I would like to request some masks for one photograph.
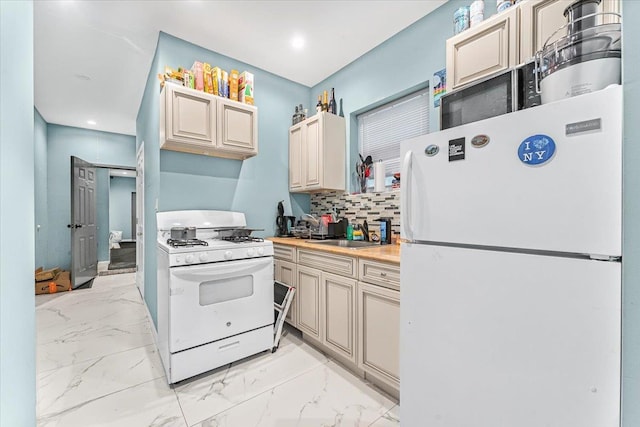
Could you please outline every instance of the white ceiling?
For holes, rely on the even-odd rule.
[[[35,0],[34,12],[35,78],[35,103],[46,122],[134,135],[135,121],[160,30],[217,52],[308,86],[313,86],[438,7],[447,0],[395,1],[266,1],[98,1],[94,0],[56,1]],[[304,49],[298,52],[291,47],[293,35],[300,35],[307,41]],[[88,125],[87,120],[94,120],[96,125]],[[176,67],[183,64],[165,64]]]

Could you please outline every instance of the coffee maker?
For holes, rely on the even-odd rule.
[[[292,230],[295,225],[296,216],[285,216],[284,213],[283,201],[280,201],[277,208],[278,214],[276,218],[277,232],[277,237],[289,237],[293,236]]]

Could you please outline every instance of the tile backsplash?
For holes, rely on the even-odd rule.
[[[335,207],[338,211],[338,217],[343,217],[348,219],[350,223],[357,223],[362,224],[366,219],[368,224],[375,226],[379,225],[377,219],[381,217],[391,218],[392,224],[392,231],[395,233],[400,233],[400,191],[389,191],[391,192],[373,193],[351,194],[339,192],[321,193],[311,194],[311,214],[317,216],[328,213],[332,213]]]

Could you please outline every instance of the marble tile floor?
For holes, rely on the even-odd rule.
[[[399,427],[399,406],[385,395],[302,341],[294,330],[287,330],[276,353],[265,352],[171,386],[167,385],[162,365],[154,341],[146,310],[135,284],[135,273],[97,277],[91,289],[36,296],[37,344],[37,405],[38,427],[93,426],[155,426],[283,427],[348,426]]]

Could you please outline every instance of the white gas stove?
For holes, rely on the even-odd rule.
[[[244,214],[235,212],[198,210],[161,212],[157,214],[158,238],[158,344],[169,383],[173,383],[271,348],[273,344],[274,301],[273,248],[272,242],[250,236],[252,230],[247,228]]]

